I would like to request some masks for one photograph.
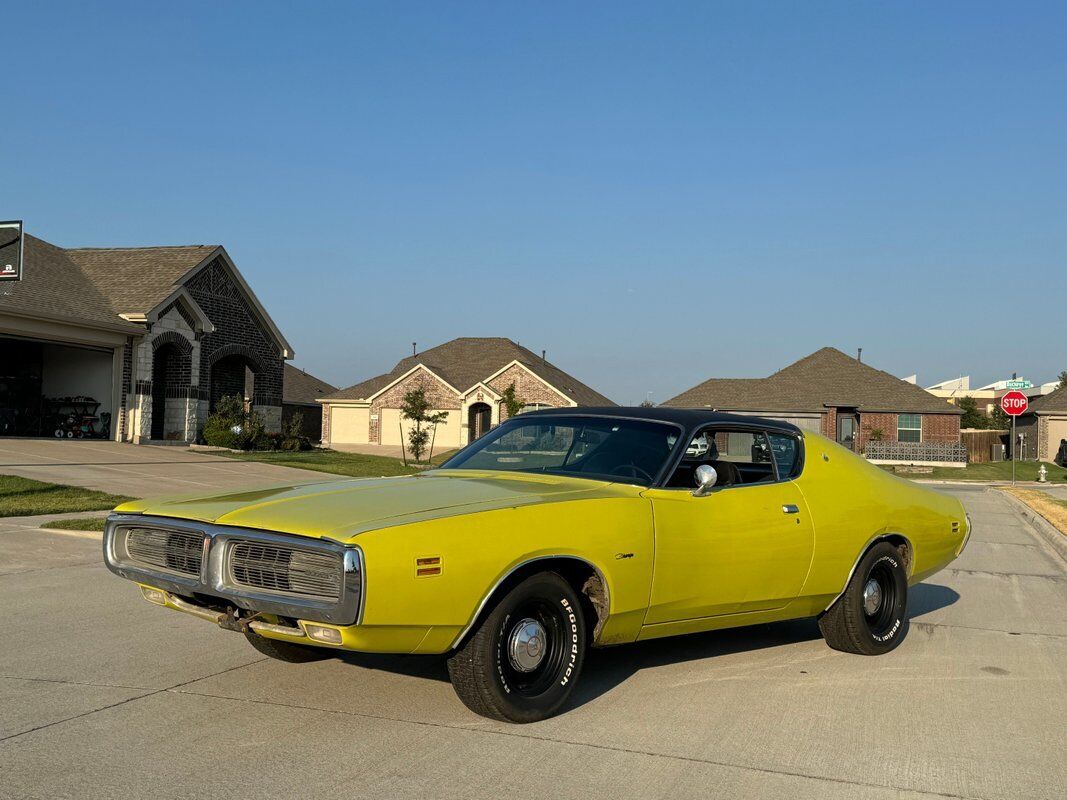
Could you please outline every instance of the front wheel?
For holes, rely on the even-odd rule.
[[[461,701],[475,713],[497,720],[525,723],[546,719],[557,713],[570,696],[581,670],[587,645],[586,625],[577,593],[558,574],[546,572],[529,577],[510,590],[475,630],[464,646],[447,661],[452,684]]]
[[[890,543],[883,541],[870,548],[858,564],[843,594],[819,619],[819,627],[829,647],[842,651],[865,655],[879,655],[891,651],[903,640],[907,630],[907,573],[900,551]]]

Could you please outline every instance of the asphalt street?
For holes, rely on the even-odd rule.
[[[0,598],[4,630],[0,656],[0,798],[284,798],[675,798],[1061,798],[1067,795],[1067,570],[1058,556],[1002,496],[982,488],[942,487],[964,499],[976,529],[963,558],[911,592],[911,631],[900,648],[885,657],[867,658],[830,651],[811,620],[594,651],[570,709],[553,720],[515,727],[475,717],[454,697],[441,658],[347,656],[313,664],[293,665],[265,660],[238,635],[145,603],[134,586],[111,575],[101,564],[99,537],[36,530],[30,521],[0,520]]]

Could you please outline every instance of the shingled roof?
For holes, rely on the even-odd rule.
[[[22,280],[5,284],[0,295],[0,311],[4,311],[143,332],[143,328],[124,321],[120,314],[145,314],[171,294],[179,281],[195,267],[220,248],[213,246],[77,249],[61,248],[26,233],[24,243],[24,270]]]
[[[72,248],[64,251],[71,260],[76,263],[109,301],[116,313],[147,313],[170,295],[182,278],[220,248],[208,245],[124,248]]]
[[[728,411],[798,412],[822,412],[828,407],[854,407],[867,412],[895,412],[937,414],[962,414],[960,410],[919,387],[861,362],[834,348],[827,346],[764,379],[711,379],[665,402],[667,407],[705,407]]]
[[[118,316],[108,297],[69,255],[68,251],[26,234],[24,240],[24,267],[22,280],[0,284],[0,311],[40,318],[101,327],[133,333],[143,333],[143,327],[127,322]]]
[[[288,363],[285,363],[283,381],[283,404],[315,405],[317,399],[337,391],[337,387],[329,384]]]
[[[1042,414],[1067,413],[1067,387],[1062,387],[1046,395],[1040,396],[1029,403],[1028,413]]]
[[[498,337],[462,337],[401,360],[391,371],[346,388],[328,396],[329,400],[366,400],[415,367],[421,364],[462,392],[487,379],[515,360],[579,405],[615,405],[612,401],[554,365],[508,338]]]

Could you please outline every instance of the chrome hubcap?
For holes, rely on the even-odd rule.
[[[870,579],[866,584],[863,591],[863,598],[864,610],[867,616],[874,616],[880,607],[882,600],[882,590],[880,584],[875,579]]]
[[[516,625],[509,638],[508,653],[510,664],[517,672],[531,672],[539,666],[545,655],[547,648],[546,633],[544,627],[537,621],[526,617]]]

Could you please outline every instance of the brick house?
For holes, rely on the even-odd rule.
[[[872,437],[887,442],[956,444],[960,442],[960,410],[915,385],[872,367],[834,348],[827,347],[807,356],[766,378],[752,379],[710,379],[662,404],[671,407],[702,407],[787,420],[805,429],[819,432],[858,452],[863,451]]]
[[[286,362],[284,366],[284,379],[282,417],[283,425],[287,425],[299,413],[301,420],[301,432],[313,441],[320,441],[322,414],[317,399],[337,391],[336,387]]]
[[[61,401],[73,401],[74,413],[97,417],[88,424],[93,433],[119,441],[195,441],[212,406],[225,394],[244,394],[270,430],[279,430],[282,419],[283,361],[294,356],[290,347],[222,246],[116,248],[61,248],[26,234],[23,279],[0,286],[0,351],[6,372],[0,379],[0,433],[19,435],[67,435],[60,418],[70,410]]]
[[[1037,398],[1031,401],[1027,413],[1017,418],[1016,425],[1016,434],[1023,437],[1022,446],[1019,457],[1059,463],[1067,467],[1067,455],[1061,447],[1064,440],[1067,440],[1067,386]]]
[[[400,416],[405,393],[421,387],[436,411],[448,412],[446,421],[436,427],[435,447],[459,447],[471,442],[508,417],[502,403],[502,394],[512,384],[526,408],[597,406],[615,405],[610,400],[533,352],[506,338],[459,338],[399,361],[391,371],[321,398],[323,443],[400,445],[410,424]]]

